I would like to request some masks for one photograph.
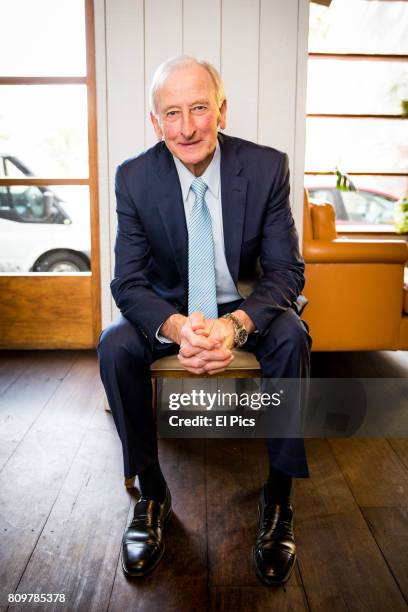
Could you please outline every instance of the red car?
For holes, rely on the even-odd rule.
[[[310,198],[317,201],[331,202],[336,210],[336,217],[337,223],[344,224],[353,224],[386,225],[393,224],[394,205],[399,199],[392,195],[372,190],[364,189],[356,191],[340,191],[333,187],[310,187],[308,190]]]

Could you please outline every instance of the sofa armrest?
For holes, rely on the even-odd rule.
[[[408,259],[408,246],[406,242],[402,240],[374,240],[352,239],[337,239],[333,240],[313,240],[305,241],[303,245],[303,254],[306,263],[397,263],[404,264]]]

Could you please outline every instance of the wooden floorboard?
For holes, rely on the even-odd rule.
[[[260,440],[241,440],[237,439],[223,440],[214,439],[207,441],[207,469],[208,539],[210,569],[209,582],[211,586],[255,586],[259,585],[252,569],[251,553],[256,533],[257,505],[258,497],[267,472],[266,450]]]
[[[338,466],[330,445],[324,440],[309,440],[307,446],[311,475],[310,479],[298,481],[295,491],[294,502],[296,510],[296,532],[298,547],[300,572],[311,610],[406,610],[406,604],[400,590],[389,569],[365,519],[356,502],[355,498]]]
[[[395,438],[397,439],[389,439],[388,442],[395,452],[404,466],[408,469],[408,439],[401,439]]]
[[[100,429],[92,422],[85,436],[45,525],[18,588],[18,592],[48,592],[51,584],[53,592],[66,594],[66,604],[47,605],[47,610],[84,610],[95,612],[107,609],[115,574],[123,530],[125,526],[131,500],[123,485],[121,469],[121,450],[113,429]],[[41,603],[32,609],[41,609]]]
[[[209,582],[211,586],[259,586],[259,582],[253,571],[252,550],[256,535],[257,525],[257,506],[259,495],[267,475],[267,455],[266,446],[262,440],[242,440],[238,439],[222,440],[207,440],[207,483],[209,571]],[[288,585],[293,586],[299,584],[299,575],[295,571]]]
[[[408,601],[408,507],[370,507],[368,508],[362,508],[362,512],[377,543],[407,603]]]
[[[288,610],[305,609],[305,599],[298,570],[293,573],[285,589],[274,589],[263,586],[255,575],[252,558],[252,550],[256,536],[257,526],[257,506],[259,495],[267,474],[267,450],[263,440],[242,440],[238,439],[222,440],[207,440],[207,457],[206,461],[207,483],[207,517],[209,566],[209,583],[211,590],[211,610],[254,610],[271,609]]]
[[[303,589],[298,586],[286,586],[285,589],[266,589],[262,586],[244,587],[213,587],[211,590],[211,612],[300,612],[308,610],[307,604]]]
[[[392,448],[385,439],[366,439],[332,439],[330,444],[338,463],[359,506],[391,506],[408,505],[408,472]]]
[[[161,464],[173,498],[173,516],[167,527],[165,540],[166,550],[159,568],[143,581],[125,579],[119,563],[109,607],[110,611],[121,612],[125,610],[144,611],[164,610],[168,612],[203,612],[208,610],[206,512],[206,488],[204,462],[205,440],[162,440],[160,446]],[[128,519],[132,517],[132,507]]]
[[[94,356],[86,353],[81,356],[40,414],[0,474],[1,507],[0,522],[0,531],[2,538],[0,553],[0,602],[4,602],[8,593],[13,592],[17,587],[63,484],[68,471],[79,448],[92,415],[102,404],[102,393]]]
[[[17,376],[11,376],[11,382],[0,396],[0,470],[2,469],[28,431],[68,373],[78,357],[78,352],[66,352],[54,353],[52,357],[46,352],[29,353],[30,362],[25,356],[22,360],[23,368],[16,368]],[[14,359],[6,360],[6,371],[16,365],[17,352]]]
[[[0,351],[0,398],[7,389],[33,362],[33,357],[31,352],[27,351],[23,353],[19,351]]]
[[[6,352],[0,355],[0,456],[3,460],[0,476],[0,610],[6,610],[8,592],[64,592],[66,604],[12,605],[9,610],[37,610],[175,612],[290,610],[332,611],[341,610],[407,610],[408,590],[408,441],[404,439],[307,440],[311,479],[298,479],[294,485],[295,533],[298,545],[298,566],[285,589],[267,588],[256,579],[250,555],[255,536],[257,499],[267,472],[267,456],[262,440],[160,440],[161,462],[173,496],[174,515],[166,532],[166,551],[162,562],[153,575],[142,581],[124,579],[120,562],[121,533],[131,517],[138,490],[126,491],[123,484],[121,449],[111,414],[103,411],[103,395],[96,358],[92,352],[29,352]],[[398,377],[408,375],[408,353],[313,354],[313,375],[319,377]]]

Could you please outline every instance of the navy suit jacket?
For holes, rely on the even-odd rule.
[[[115,273],[111,288],[116,304],[124,316],[139,327],[152,345],[157,330],[167,317],[178,312],[186,314],[188,299],[188,235],[181,189],[173,158],[163,141],[136,157],[126,161],[117,168],[116,186],[118,225],[115,249]],[[247,312],[262,335],[276,316],[293,306],[304,285],[304,262],[299,252],[298,239],[289,203],[289,172],[287,155],[273,148],[258,145],[241,139],[219,134],[221,153],[221,191],[223,224],[226,260],[232,277],[239,290],[239,281],[251,281],[260,267],[262,275],[257,281],[254,289],[244,300],[240,308]]]

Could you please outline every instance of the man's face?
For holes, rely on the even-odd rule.
[[[157,137],[164,140],[171,153],[176,157],[193,173],[197,176],[202,174],[211,161],[216,146],[218,127],[224,128],[226,123],[226,101],[219,110],[216,102],[214,85],[210,75],[204,67],[197,65],[176,68],[168,77],[157,93],[156,102],[158,118],[150,114]]]

